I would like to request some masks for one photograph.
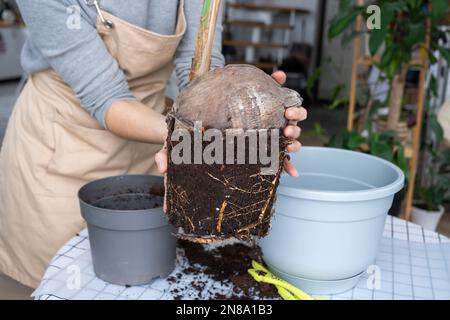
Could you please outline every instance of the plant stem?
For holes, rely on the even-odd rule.
[[[211,57],[218,14],[220,10],[221,0],[204,0],[201,16],[199,30],[197,35],[196,46],[191,68],[190,81],[210,70]]]
[[[402,108],[402,103],[405,86],[406,80],[406,76],[408,69],[408,65],[404,64],[399,72],[395,74],[392,80],[391,89],[391,93],[389,105],[389,112],[388,116],[387,129],[390,130],[396,131],[398,126]]]
[[[369,98],[368,100],[362,116],[360,118],[358,124],[357,132],[361,133],[364,131],[366,123],[370,115],[373,105],[375,99],[374,95],[378,93],[377,92],[380,77],[378,76],[374,85],[371,89],[370,84],[368,89],[369,91]]]

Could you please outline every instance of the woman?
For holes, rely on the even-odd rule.
[[[24,67],[31,75],[15,107],[9,122],[0,157],[0,271],[28,286],[36,287],[51,258],[61,246],[83,228],[76,195],[79,188],[86,182],[108,176],[137,173],[143,174],[156,173],[156,164],[162,174],[167,170],[167,157],[164,151],[159,152],[167,134],[164,113],[166,108],[164,95],[166,83],[171,74],[173,63],[181,90],[187,84],[203,0],[173,0],[161,1],[151,0],[101,1],[101,10],[93,0],[17,0],[18,4],[29,31],[29,37],[23,50],[22,59]],[[299,136],[298,121],[306,117],[306,110],[290,108],[285,112],[290,124],[285,130],[285,135],[294,138]],[[223,67],[223,58],[220,52],[221,28],[218,26],[212,58],[212,67]],[[274,78],[280,82],[286,81],[284,73],[275,73]],[[291,152],[299,149],[300,145],[296,143],[288,147]],[[295,168],[286,163],[288,173],[296,174]]]

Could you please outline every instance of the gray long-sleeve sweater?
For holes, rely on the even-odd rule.
[[[22,65],[27,72],[33,73],[52,68],[71,86],[80,100],[82,106],[105,127],[105,116],[108,109],[114,101],[135,99],[129,90],[126,78],[115,59],[109,54],[95,27],[97,12],[94,7],[86,4],[85,0],[17,0],[19,7],[29,31],[29,36],[22,51]],[[137,26],[159,33],[167,35],[174,33],[177,19],[178,0],[101,0],[100,4],[102,9]],[[181,90],[187,83],[189,72],[194,51],[203,0],[185,0],[185,12],[187,20],[187,30],[177,50],[175,60],[175,69]],[[224,61],[221,51],[221,21],[219,18],[212,58],[212,67],[223,67]],[[74,11],[69,8],[76,5],[81,14],[80,28],[68,28],[67,23]]]

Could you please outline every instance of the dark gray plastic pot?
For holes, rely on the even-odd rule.
[[[362,153],[330,148],[306,147],[291,157],[300,174],[299,177],[282,176],[277,194],[277,200],[270,234],[260,242],[265,261],[273,273],[311,294],[328,294],[342,292],[352,288],[370,264],[374,262],[383,231],[386,217],[395,193],[402,189],[404,182],[404,175],[398,167],[382,159]]]
[[[87,221],[94,271],[99,278],[111,283],[123,285],[139,285],[148,283],[156,277],[165,277],[173,271],[174,267],[176,247],[176,241],[172,234],[173,230],[169,225],[162,208],[146,196],[149,192],[163,194],[163,178],[154,176],[133,175],[106,178],[92,182],[81,188],[78,195],[79,197],[82,216]]]

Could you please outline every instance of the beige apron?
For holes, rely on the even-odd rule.
[[[101,128],[97,121],[83,109],[71,88],[51,69],[31,76],[17,102],[9,122],[0,157],[0,272],[5,274],[31,287],[37,286],[50,260],[61,246],[84,227],[78,204],[77,191],[85,182],[104,177],[132,173],[147,174],[156,172],[154,155],[162,146],[126,141]],[[160,35],[130,24],[105,12],[104,17],[114,23],[113,28],[109,28],[98,18],[97,29],[110,53],[118,62],[128,79],[131,92],[147,106],[162,113],[165,108],[165,88],[172,71],[173,57],[186,28],[183,1],[180,1],[175,35]]]

